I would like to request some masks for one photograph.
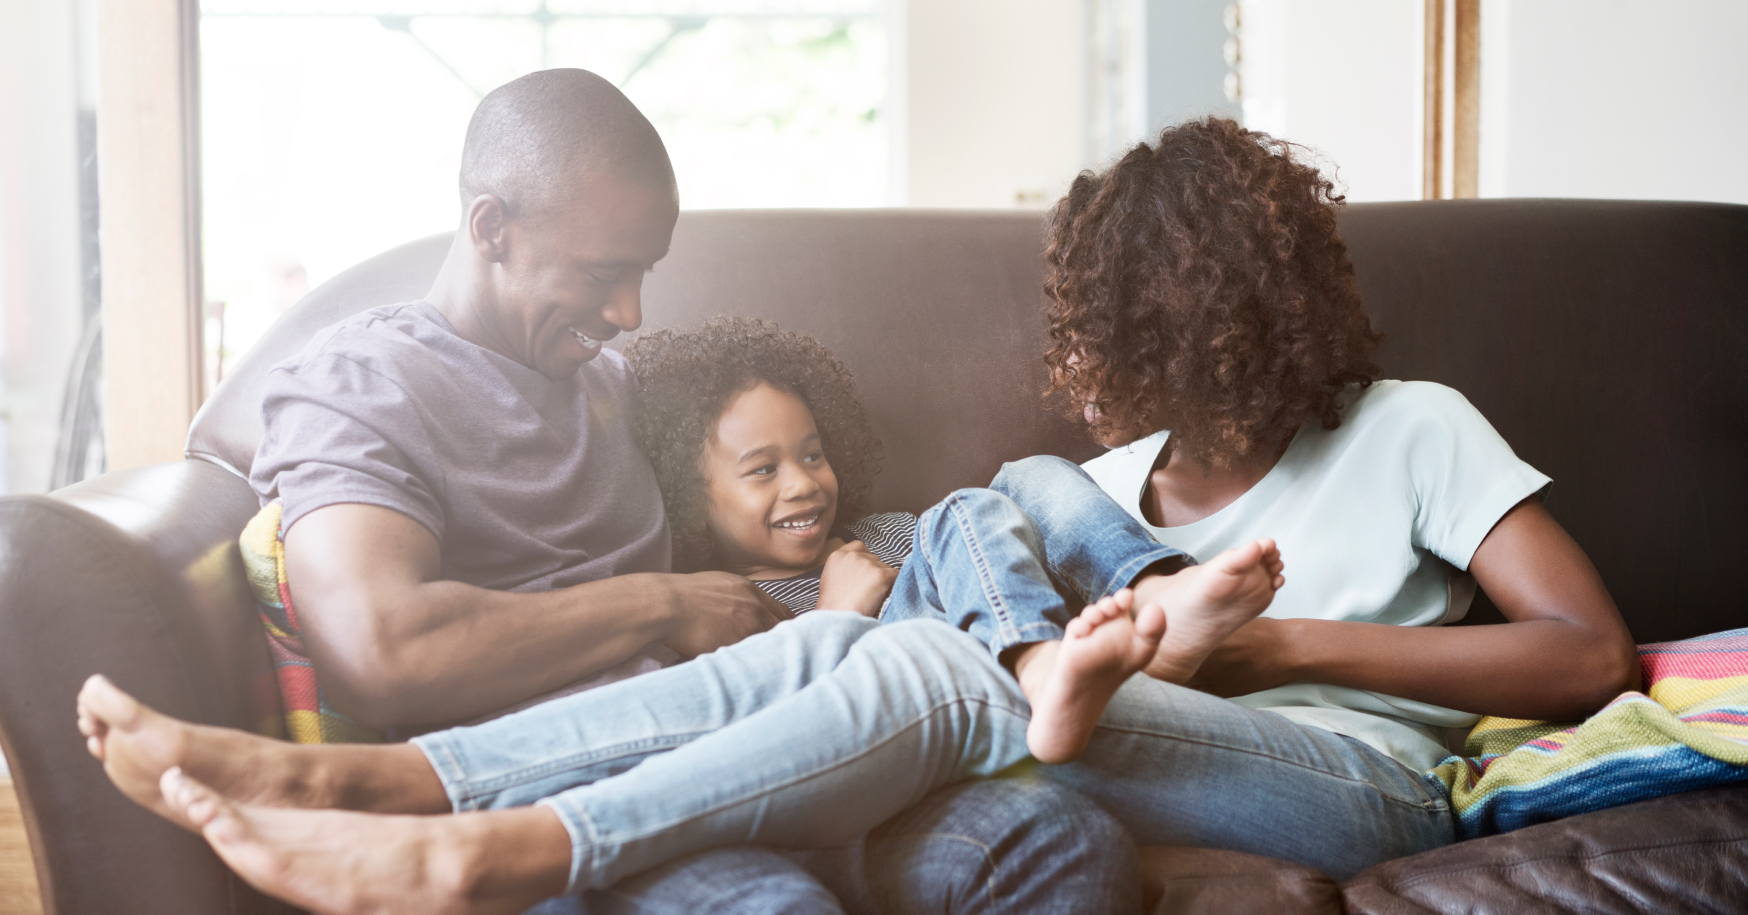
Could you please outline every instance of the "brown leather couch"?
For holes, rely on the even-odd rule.
[[[1387,337],[1380,358],[1389,377],[1436,380],[1463,390],[1522,456],[1556,480],[1549,506],[1595,560],[1639,641],[1671,639],[1748,625],[1742,570],[1748,553],[1748,207],[1699,204],[1519,200],[1351,205],[1342,217],[1369,310]],[[281,911],[230,875],[200,841],[127,802],[107,784],[73,727],[73,699],[83,678],[100,670],[160,709],[199,721],[249,728],[258,722],[268,662],[243,581],[234,539],[257,505],[243,478],[261,431],[259,402],[262,374],[323,325],[367,307],[422,295],[448,245],[447,235],[414,242],[361,264],[310,294],[241,362],[193,423],[185,462],[114,472],[49,495],[0,498],[0,738],[19,789],[49,913],[203,913]],[[1004,459],[1044,452],[1085,460],[1097,451],[1077,428],[1041,403],[1040,216],[1027,212],[757,211],[685,213],[668,257],[645,285],[648,326],[688,325],[716,312],[762,316],[825,339],[859,377],[890,456],[874,495],[875,508],[920,509],[955,487],[985,483]],[[1144,850],[1153,912],[1748,912],[1748,788],[1693,793],[1566,820],[1382,864],[1341,885],[1314,871],[1267,858],[1189,849]],[[1468,622],[1498,618],[1483,599]]]

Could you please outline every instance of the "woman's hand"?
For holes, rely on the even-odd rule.
[[[1188,683],[1190,687],[1225,698],[1240,696],[1283,685],[1296,679],[1291,670],[1289,624],[1281,620],[1259,617],[1240,627],[1212,652]]]
[[[1632,638],[1589,559],[1533,496],[1518,505],[1497,523],[1473,555],[1468,569],[1508,622],[1504,624],[1415,627],[1340,621],[1259,618],[1245,625],[1212,653],[1189,685],[1223,697],[1241,695],[1299,680],[1367,690],[1474,713],[1526,719],[1573,720],[1588,716],[1625,690],[1640,689],[1640,671]]]
[[[863,541],[851,541],[827,556],[822,572],[818,609],[854,611],[869,617],[877,617],[898,573],[869,551]]]

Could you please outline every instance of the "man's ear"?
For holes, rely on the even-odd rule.
[[[501,263],[508,255],[511,216],[508,204],[500,197],[490,194],[482,194],[473,199],[468,208],[466,225],[470,234],[470,239],[479,257],[488,263]]]

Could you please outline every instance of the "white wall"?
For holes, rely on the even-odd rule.
[[[1483,0],[1483,68],[1481,192],[1483,196],[1580,197],[1697,200],[1748,203],[1748,172],[1742,165],[1748,145],[1748,4],[1739,0]]]
[[[5,468],[0,469],[0,492],[39,492],[48,489],[58,429],[62,387],[80,324],[80,270],[78,240],[77,93],[78,78],[74,3],[69,0],[7,0],[0,4],[0,317],[0,358],[5,386],[0,394]]]
[[[929,207],[986,207],[1047,206],[1056,200],[1086,162],[1086,20],[1083,0],[909,0],[897,14],[900,41],[894,57],[903,67],[895,89],[903,99],[896,165],[902,205]]]
[[[1405,0],[1241,0],[1241,47],[1244,121],[1246,125],[1313,148],[1337,166],[1338,185],[1345,185],[1351,201],[1413,199],[1420,197],[1422,3]]]
[[[1743,0],[1481,0],[1481,196],[1689,199],[1748,203],[1748,172],[1738,164],[1748,146],[1748,3]],[[1420,195],[1422,3],[1406,0],[1241,0],[1245,124],[1313,146],[1335,162],[1353,200],[1417,199]]]

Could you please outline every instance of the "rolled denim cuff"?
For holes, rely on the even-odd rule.
[[[1178,566],[1170,571],[1175,572],[1197,563],[1195,559],[1183,551],[1170,547],[1161,545],[1156,548],[1145,551],[1122,565],[1114,572],[1098,594],[1093,596],[1093,600],[1108,596],[1123,588],[1131,586],[1149,567],[1162,562],[1176,562]]]
[[[1065,636],[1064,627],[1048,620],[1042,620],[1014,627],[1005,627],[1006,633],[999,632],[992,636],[987,646],[995,659],[1000,663],[1004,652],[1014,647],[1027,644],[1050,641],[1062,641]]]
[[[590,838],[593,832],[586,815],[577,805],[567,802],[562,794],[537,801],[535,806],[543,806],[553,811],[570,837],[572,848],[570,869],[565,889],[561,895],[570,896],[591,888],[584,877],[588,857],[594,846]]]
[[[438,778],[452,806],[452,810],[457,813],[478,809],[479,805],[468,789],[469,782],[465,768],[448,743],[442,739],[442,731],[412,737],[408,742],[422,752]]]

